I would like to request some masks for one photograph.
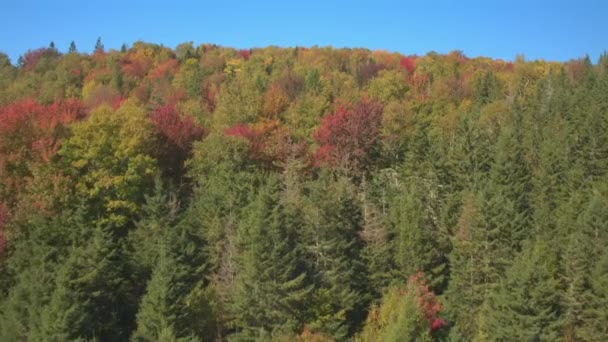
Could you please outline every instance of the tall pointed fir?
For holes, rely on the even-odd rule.
[[[11,240],[12,250],[6,261],[7,272],[6,276],[10,276],[11,285],[6,296],[0,300],[0,340],[34,340],[43,338],[43,313],[48,305],[56,286],[56,279],[66,259],[73,249],[73,245],[85,244],[90,231],[81,210],[67,210],[51,219],[41,216],[28,217],[24,222],[12,222],[20,233]]]
[[[251,340],[259,338],[269,338],[278,333],[292,333],[302,328],[304,314],[310,293],[310,286],[306,283],[307,277],[302,267],[300,246],[298,242],[298,233],[302,230],[303,221],[298,209],[282,201],[277,178],[269,175],[265,184],[259,189],[258,194],[244,211],[242,219],[239,223],[237,233],[237,244],[238,254],[236,258],[237,272],[231,302],[231,308],[235,333],[232,337],[236,339]]]
[[[353,334],[365,317],[365,312],[369,302],[368,293],[368,279],[363,262],[363,241],[360,235],[362,223],[361,213],[352,184],[346,179],[326,171],[322,171],[318,179],[308,184],[307,226],[305,233],[305,243],[309,268],[313,270],[314,275],[313,279],[315,287],[312,301],[310,305],[313,319],[309,326],[316,330],[330,334],[338,340],[342,340]]]
[[[585,208],[579,215],[576,221],[574,231],[570,234],[569,243],[564,258],[564,275],[563,279],[565,287],[564,299],[565,339],[575,341],[600,341],[608,338],[608,331],[605,327],[608,322],[608,303],[604,287],[607,277],[605,245],[608,241],[608,192],[601,190],[603,186],[598,186],[590,198]]]
[[[401,280],[405,279],[421,271],[429,275],[430,285],[435,288],[441,288],[445,281],[447,257],[443,252],[442,241],[446,238],[441,235],[438,219],[437,208],[433,202],[437,193],[429,190],[422,180],[413,179],[408,187],[404,186],[401,193],[394,199],[390,209],[390,221],[394,235],[394,258]]]
[[[529,243],[515,260],[503,278],[484,304],[478,323],[479,327],[475,339],[481,341],[485,340],[500,341],[506,340],[525,341],[555,341],[560,339],[562,332],[562,311],[560,293],[560,284],[557,274],[559,267],[556,255],[548,244],[541,241]]]
[[[86,339],[117,340],[126,340],[133,327],[136,304],[131,294],[132,284],[129,278],[130,271],[127,266],[125,256],[117,239],[108,228],[98,225],[89,229],[90,237],[83,247],[73,247],[68,258],[57,271],[55,288],[48,305],[42,311],[42,322],[41,337],[50,340],[70,340],[80,338]]]
[[[182,247],[178,240],[167,233],[159,245],[159,254],[144,296],[141,301],[137,315],[137,327],[131,339],[135,341],[174,341],[178,339],[195,340],[213,340],[215,336],[215,323],[213,315],[213,309],[204,293],[197,291],[198,282],[196,274],[186,260],[186,256],[180,253]]]

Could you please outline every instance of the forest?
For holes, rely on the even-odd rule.
[[[420,56],[359,48],[306,47],[237,49],[210,44],[183,43],[174,48],[139,41],[118,50],[106,49],[99,38],[92,53],[80,53],[74,43],[62,53],[54,45],[25,52],[15,63],[0,53],[0,341],[303,341],[608,341],[608,54],[562,62],[515,58],[512,62],[482,57],[470,58],[458,51]]]

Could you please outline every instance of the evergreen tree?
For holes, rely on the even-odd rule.
[[[96,41],[96,43],[94,49],[95,52],[103,52],[104,50],[104,46],[102,42],[101,37],[98,37]]]
[[[13,227],[22,233],[12,241],[12,252],[6,260],[6,268],[11,286],[6,297],[0,300],[0,340],[23,340],[40,338],[43,324],[42,310],[47,306],[56,287],[55,280],[63,262],[68,256],[70,246],[83,244],[88,230],[86,220],[82,210],[68,210],[53,218],[46,218],[40,215],[29,217],[23,222],[13,222]]]
[[[77,51],[76,45],[74,41],[71,41],[70,44],[68,51],[68,53],[76,53]]]
[[[554,341],[560,338],[562,331],[560,284],[557,275],[558,268],[557,259],[549,246],[541,241],[529,244],[515,260],[512,266],[507,272],[505,277],[485,303],[479,318],[479,328],[476,338],[480,340],[501,341],[505,340],[528,341]]]
[[[215,323],[213,315],[213,310],[204,291],[201,297],[196,290],[198,285],[196,274],[180,252],[181,245],[177,239],[169,237],[171,233],[167,232],[158,245],[158,257],[145,293],[141,301],[137,315],[137,327],[131,339],[135,341],[171,341],[187,339],[198,340],[213,340],[215,333]]]
[[[605,281],[605,260],[605,247],[608,240],[608,198],[605,193],[596,190],[583,211],[579,215],[576,224],[576,229],[571,233],[568,246],[564,258],[564,280],[566,288],[564,298],[565,338],[569,340],[586,341],[599,341],[608,337],[608,331],[601,324],[608,322],[606,313],[608,308],[604,291],[599,284]]]
[[[55,288],[48,304],[41,313],[42,319],[40,337],[55,340],[61,340],[82,338],[87,339],[98,338],[102,340],[126,340],[134,324],[135,304],[131,294],[132,285],[128,277],[130,271],[125,264],[125,256],[122,251],[119,243],[107,227],[98,226],[89,229],[90,237],[84,247],[74,248],[67,259],[58,269]]]
[[[281,201],[277,178],[270,177],[264,186],[259,189],[258,194],[251,204],[245,209],[244,216],[238,226],[237,237],[238,244],[237,269],[231,305],[234,318],[234,324],[240,338],[251,338],[263,336],[269,336],[282,331],[292,332],[301,328],[304,315],[305,304],[309,298],[310,288],[306,283],[306,275],[303,271],[301,263],[301,253],[298,243],[298,234],[303,225],[302,216],[298,209]]]
[[[308,252],[309,269],[313,269],[315,286],[311,306],[313,321],[309,324],[313,328],[328,333],[341,340],[352,334],[365,317],[365,309],[369,301],[367,294],[367,277],[363,263],[362,253],[363,243],[359,234],[361,226],[361,211],[357,203],[352,185],[346,179],[324,171],[320,176],[307,187],[309,192],[307,210],[307,228],[305,234],[305,247]]]
[[[440,285],[445,281],[445,257],[442,253],[441,244],[442,239],[437,220],[437,215],[431,203],[435,194],[425,188],[423,184],[418,184],[412,180],[410,187],[403,189],[401,194],[396,197],[390,208],[391,222],[395,235],[394,248],[395,262],[402,280],[421,271],[430,275],[430,283],[435,286]]]
[[[488,293],[490,285],[489,273],[492,260],[490,256],[484,253],[488,245],[486,232],[481,227],[479,210],[481,203],[480,196],[473,193],[468,193],[463,196],[463,203],[452,242],[453,248],[450,254],[450,282],[445,294],[447,315],[452,326],[450,333],[457,340],[471,340],[477,329],[477,319],[480,308]]]

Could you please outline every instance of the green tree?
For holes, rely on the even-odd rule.
[[[367,276],[363,262],[363,242],[360,235],[362,225],[361,211],[358,205],[352,184],[344,178],[325,171],[314,181],[308,185],[307,225],[304,238],[310,268],[314,275],[313,281],[315,286],[311,306],[313,321],[309,323],[312,328],[329,333],[340,341],[353,334],[364,318],[369,299],[367,295],[368,291]]]
[[[237,268],[231,306],[234,318],[234,322],[239,338],[274,335],[278,332],[292,332],[301,329],[305,306],[311,289],[306,283],[306,275],[303,271],[301,263],[301,253],[297,235],[303,225],[303,218],[298,209],[281,201],[278,180],[271,176],[263,186],[258,190],[258,194],[251,204],[245,209],[243,219],[239,222],[237,234],[238,255],[236,260]]]
[[[127,226],[140,212],[140,206],[156,172],[156,164],[149,154],[149,149],[153,139],[153,134],[143,109],[131,103],[124,103],[116,112],[104,105],[91,112],[88,119],[72,126],[72,136],[64,142],[58,154],[62,157],[60,166],[66,175],[78,180],[74,185],[75,197],[86,201],[92,217],[97,217],[97,221],[103,224],[111,224],[117,227]]]
[[[135,303],[131,293],[132,286],[129,277],[130,272],[125,261],[125,257],[116,238],[109,229],[98,225],[88,229],[90,236],[84,246],[73,248],[65,262],[58,268],[54,289],[47,306],[42,309],[41,318],[40,339],[59,341],[77,339],[125,340],[134,326]]]
[[[141,301],[137,315],[137,327],[131,339],[135,341],[171,341],[187,339],[196,340],[212,340],[215,335],[215,324],[214,312],[209,300],[210,293],[200,289],[201,283],[197,279],[200,274],[180,251],[183,246],[179,241],[178,237],[170,237],[180,232],[169,231],[164,233],[158,246],[158,254],[151,278],[148,282],[146,292]],[[172,231],[178,229],[171,226]]]
[[[601,327],[602,323],[608,322],[606,314],[607,304],[604,291],[599,285],[605,280],[604,250],[608,235],[607,225],[608,219],[608,199],[605,192],[600,191],[601,187],[598,187],[590,198],[583,211],[579,213],[574,230],[570,235],[569,242],[564,255],[564,275],[565,291],[563,300],[565,325],[564,335],[567,340],[588,341],[599,341],[606,338],[608,333],[606,329]]]
[[[481,316],[478,318],[480,327],[475,338],[482,340],[554,341],[560,338],[562,331],[562,314],[560,284],[557,275],[558,267],[556,255],[547,244],[541,241],[529,244],[515,260],[512,267],[507,271],[506,275],[484,305]]]
[[[94,51],[97,52],[104,52],[104,46],[102,42],[101,37],[98,37],[95,44]]]

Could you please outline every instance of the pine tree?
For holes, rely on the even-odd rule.
[[[571,234],[564,258],[564,281],[566,289],[564,296],[565,336],[567,340],[586,341],[600,341],[608,337],[608,331],[601,325],[608,322],[606,313],[608,308],[608,304],[604,290],[599,284],[605,281],[605,246],[608,239],[608,200],[607,193],[600,190],[601,186],[594,192],[583,211],[579,213],[576,223],[576,228]]]
[[[42,319],[40,337],[48,337],[54,340],[77,339],[77,338],[111,340],[127,339],[134,323],[135,303],[130,295],[132,287],[128,278],[129,271],[126,266],[125,257],[119,243],[108,228],[99,226],[89,229],[91,236],[83,247],[74,248],[67,259],[58,269],[55,284],[55,288],[48,304],[41,313]]]
[[[94,49],[95,52],[103,52],[104,50],[104,46],[102,42],[101,37],[98,37],[96,41],[96,43]]]
[[[560,284],[557,275],[558,268],[556,255],[547,244],[541,241],[537,241],[526,246],[522,252],[515,260],[511,268],[507,271],[506,276],[492,293],[484,304],[481,314],[478,319],[480,327],[476,338],[480,340],[553,341],[560,339],[562,331]]]
[[[11,286],[8,290],[6,298],[0,299],[0,340],[21,340],[34,339],[41,336],[42,325],[43,321],[42,316],[43,309],[47,306],[56,287],[55,280],[63,262],[67,257],[72,245],[78,245],[85,242],[84,236],[88,230],[82,210],[65,210],[62,214],[52,218],[48,218],[38,215],[28,218],[23,222],[13,222],[13,228],[22,233],[11,241],[13,250],[6,260],[6,276],[10,276]]]
[[[340,340],[352,335],[359,324],[364,318],[369,299],[366,294],[368,290],[367,277],[363,263],[363,242],[360,236],[361,222],[361,213],[352,186],[347,179],[323,171],[317,179],[307,186],[309,204],[306,206],[307,226],[305,233],[305,246],[308,256],[309,269],[313,270],[315,287],[311,307],[311,313],[314,319],[310,324],[312,328],[328,333]]]
[[[132,247],[132,257],[135,264],[141,277],[147,278],[151,273],[159,257],[159,245],[166,236],[168,230],[175,225],[179,212],[179,205],[174,194],[168,194],[160,177],[158,175],[155,179],[155,185],[153,194],[149,195],[144,195],[145,203],[142,207],[141,219],[135,224],[136,228],[129,233],[130,244]]]
[[[69,48],[68,53],[76,53],[77,51],[76,45],[74,41],[71,41],[70,44]]]
[[[391,222],[395,235],[394,245],[395,261],[402,279],[406,279],[410,276],[422,271],[430,275],[431,285],[439,285],[444,282],[445,258],[442,254],[440,233],[437,220],[437,214],[431,204],[433,193],[425,188],[423,184],[418,184],[414,179],[408,187],[403,189],[401,194],[396,197],[390,208]]]
[[[471,340],[477,329],[477,316],[489,290],[488,271],[488,266],[492,261],[489,254],[484,254],[486,233],[481,228],[479,208],[481,207],[481,197],[473,193],[466,193],[463,197],[463,202],[460,214],[452,241],[453,248],[450,254],[450,282],[445,294],[447,315],[452,326],[450,332],[455,340]]]
[[[239,338],[250,338],[273,335],[278,332],[292,332],[301,329],[304,310],[310,293],[310,288],[306,283],[306,273],[303,272],[297,235],[303,225],[303,219],[299,209],[281,201],[278,180],[271,176],[259,190],[258,194],[251,204],[245,209],[244,216],[238,227],[238,243],[237,270],[231,305],[234,319],[233,323]]]
[[[168,237],[167,232],[158,247],[159,254],[144,296],[141,301],[137,315],[137,327],[131,339],[135,341],[174,341],[178,339],[210,340],[214,338],[215,321],[213,315],[213,310],[205,297],[196,297],[196,274],[184,259],[184,255],[180,254],[180,245],[175,238]]]

